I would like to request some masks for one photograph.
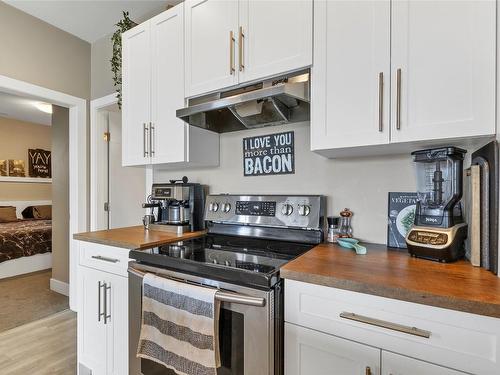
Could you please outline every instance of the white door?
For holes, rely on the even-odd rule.
[[[465,374],[465,373],[453,370],[418,360],[404,356],[384,351],[382,351],[382,374],[385,375],[456,375]]]
[[[375,348],[291,324],[285,322],[285,375],[375,375],[380,374],[380,350]]]
[[[238,28],[238,1],[228,0],[185,0],[185,53],[186,75],[185,80],[187,97],[194,96],[238,84],[238,76],[236,66],[236,47]]]
[[[151,120],[151,59],[149,22],[145,22],[124,33],[122,37],[122,88],[123,102],[122,106],[123,118],[123,166],[142,165],[150,164],[149,147],[149,128]]]
[[[109,113],[109,121],[108,123],[110,136],[108,156],[108,176],[109,196],[108,200],[109,204],[109,225],[108,229],[138,225],[142,224],[142,218],[144,214],[144,210],[141,205],[146,195],[146,172],[144,168],[131,168],[122,166],[122,129],[121,112],[110,112]]]
[[[180,4],[150,20],[151,29],[152,63],[152,118],[153,128],[151,133],[153,146],[152,155],[153,164],[182,162],[186,161],[186,140],[188,128],[185,122],[176,117],[176,110],[184,107],[184,4]]]
[[[314,65],[312,70],[311,131],[311,145],[313,150],[354,147],[358,146],[384,144],[389,142],[390,128],[389,124],[390,56],[390,0],[374,0],[372,1],[316,1],[314,8],[314,38],[315,42],[314,55]]]
[[[476,1],[393,1],[392,7],[392,128],[391,141],[398,142],[495,134],[495,64],[496,42],[496,4],[494,0]]]
[[[129,359],[128,330],[128,280],[127,278],[107,273],[105,279],[107,288],[106,293],[107,310],[108,316],[106,326],[108,338],[108,346],[107,371],[108,375],[121,375],[129,373],[128,368]]]
[[[106,273],[85,267],[79,267],[78,278],[79,289],[78,340],[78,361],[91,369],[93,375],[105,375],[107,370],[106,358],[107,342],[107,334],[102,313],[104,312],[104,290],[103,285]]]
[[[313,0],[274,1],[239,0],[239,15],[240,27],[238,31],[238,55],[239,83],[251,81],[282,73],[307,67],[312,65],[312,48],[313,10]]]

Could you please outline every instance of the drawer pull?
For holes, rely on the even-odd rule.
[[[118,259],[106,257],[98,255],[93,255],[95,256],[91,256],[91,258],[98,260],[104,261],[112,263],[118,263],[119,261]]]
[[[412,327],[398,324],[377,319],[364,316],[348,312],[343,312],[340,314],[340,318],[351,320],[375,326],[392,330],[408,334],[426,338],[430,338],[432,332]]]

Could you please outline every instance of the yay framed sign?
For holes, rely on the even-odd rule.
[[[243,154],[244,176],[276,175],[279,174],[291,174],[295,173],[294,143],[294,131],[288,132],[243,138]]]
[[[51,151],[48,151],[40,149],[29,149],[28,152],[29,176],[34,177],[51,178]]]

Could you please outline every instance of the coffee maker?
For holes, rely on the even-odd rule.
[[[156,219],[154,223],[149,225],[149,229],[180,233],[188,231],[197,231],[205,229],[203,212],[205,204],[205,198],[206,194],[204,186],[197,183],[189,183],[187,177],[184,176],[182,180],[172,180],[168,183],[156,183],[152,185],[152,192],[149,202],[142,206],[146,208],[157,208]]]
[[[452,262],[464,256],[464,241],[467,235],[467,224],[463,221],[461,201],[463,190],[463,159],[467,151],[454,147],[442,147],[412,152],[416,168],[417,186],[417,202],[414,223],[406,238],[409,253],[413,256],[444,262]]]

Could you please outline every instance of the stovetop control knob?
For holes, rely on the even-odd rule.
[[[223,212],[228,213],[231,209],[231,204],[229,203],[224,203],[222,206],[222,208]]]
[[[209,206],[209,210],[213,212],[217,212],[219,208],[219,203],[217,202],[211,202]]]
[[[309,205],[299,205],[298,208],[298,212],[300,216],[308,216],[310,214],[311,208]]]
[[[218,264],[218,263],[217,259],[214,259],[212,260],[213,264]]]
[[[289,204],[285,203],[286,204],[283,204],[281,211],[283,215],[288,216],[290,216],[293,212],[293,206]]]
[[[225,266],[231,266],[231,264],[229,260],[226,260],[225,262]]]

